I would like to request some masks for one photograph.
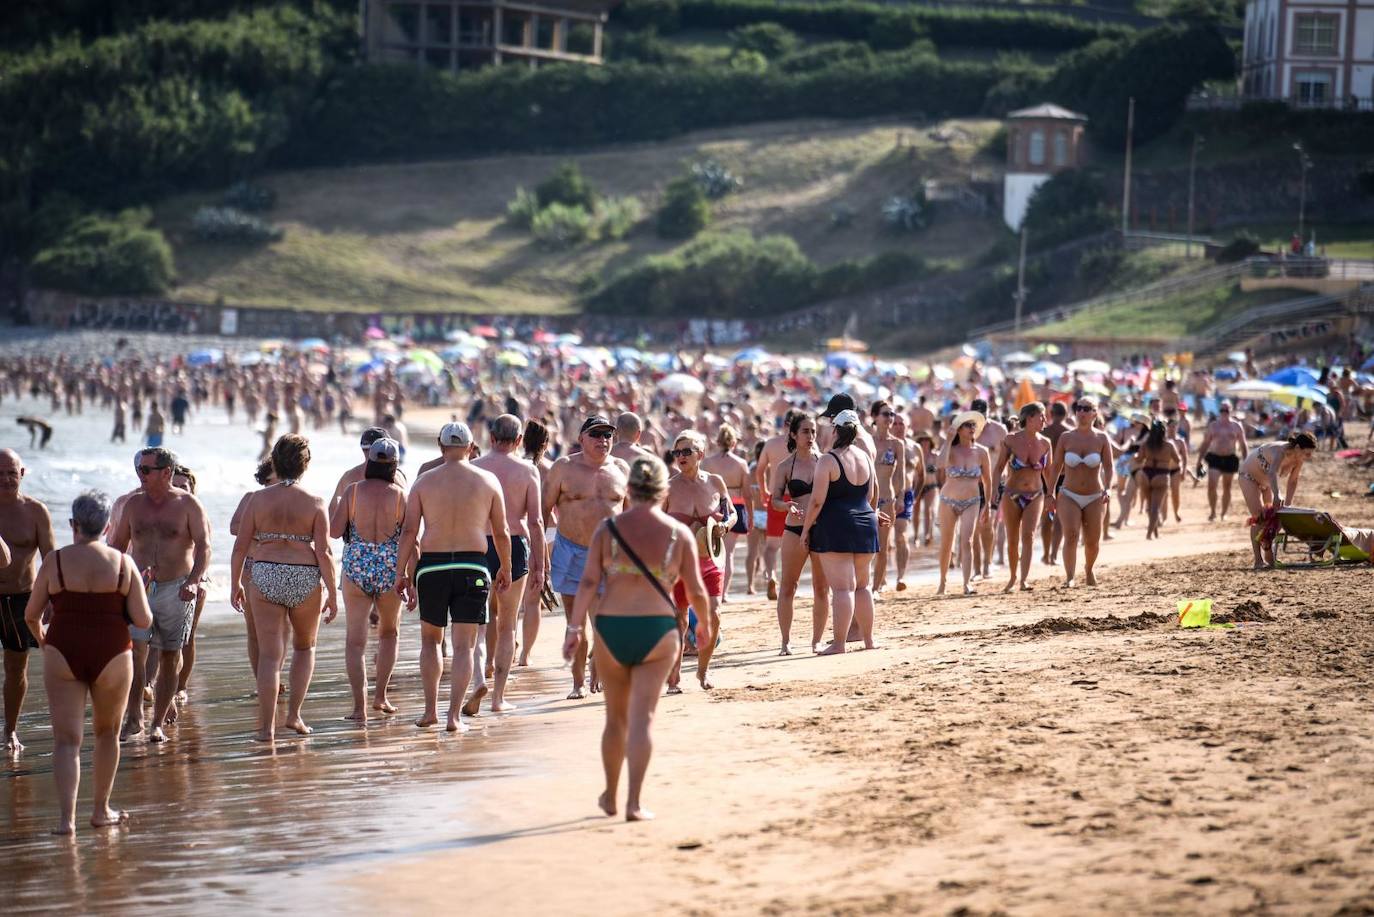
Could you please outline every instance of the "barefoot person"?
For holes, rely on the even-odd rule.
[[[894,547],[896,580],[895,587],[898,592],[908,589],[905,579],[914,538],[915,510],[917,495],[922,489],[925,481],[925,454],[922,446],[907,436],[907,419],[899,410],[892,421],[891,433],[903,444],[904,465],[900,491],[901,502],[894,519],[892,540]]]
[[[495,476],[470,464],[473,436],[466,423],[450,422],[441,429],[438,441],[444,463],[418,477],[409,495],[400,545],[397,588],[410,607],[419,606],[422,639],[420,661],[425,707],[416,725],[422,729],[436,725],[439,687],[443,668],[439,647],[448,626],[453,625],[452,670],[446,728],[451,732],[466,732],[467,726],[461,722],[461,706],[473,673],[473,653],[479,626],[486,623],[489,592],[503,592],[510,584],[510,542],[501,487]],[[494,577],[487,568],[487,543],[489,531],[498,557],[499,568]]]
[[[653,454],[641,445],[644,429],[643,420],[634,412],[623,412],[615,420],[615,437],[611,452],[612,456],[629,464],[635,459]]]
[[[24,618],[44,650],[44,679],[53,729],[53,769],[59,801],[60,819],[54,834],[74,834],[86,705],[90,697],[95,743],[93,762],[95,785],[91,825],[98,828],[126,822],[128,815],[109,806],[119,760],[119,730],[135,679],[128,621],[140,629],[154,624],[136,565],[125,554],[100,543],[109,521],[111,501],[102,493],[88,491],[73,502],[70,522],[73,544],[46,556],[35,581]],[[51,620],[44,625],[44,612],[51,602]]]
[[[777,615],[781,634],[781,656],[792,655],[790,641],[795,599],[803,567],[811,561],[813,603],[812,653],[817,652],[829,614],[829,592],[820,555],[808,552],[802,540],[802,523],[814,489],[814,482],[821,455],[815,444],[817,429],[816,421],[801,412],[794,412],[789,430],[790,458],[775,468],[769,492],[772,506],[786,515],[782,548],[782,566],[778,589]]]
[[[548,429],[543,423],[530,419],[526,424],[522,441],[522,446],[525,460],[534,466],[539,477],[541,497],[541,518],[537,526],[543,534],[543,562],[540,568],[546,572],[539,587],[526,586],[519,613],[522,619],[518,666],[528,666],[530,654],[538,634],[543,607],[544,594],[548,589],[548,562],[551,527],[548,518],[542,514],[542,496],[548,471],[552,464],[545,456],[549,442]]]
[[[1271,540],[1263,537],[1267,522],[1267,513],[1291,504],[1296,492],[1302,467],[1315,452],[1317,445],[1316,438],[1309,432],[1295,432],[1284,441],[1267,443],[1251,451],[1240,468],[1240,488],[1250,514],[1249,523],[1255,569],[1274,566],[1275,562]],[[1279,479],[1286,475],[1288,479],[1283,498],[1279,497]]]
[[[989,579],[994,546],[997,534],[996,516],[1001,494],[1001,479],[994,475],[993,482],[999,489],[985,492],[987,511],[979,514],[975,539],[975,567],[983,579]],[[983,415],[986,421],[977,439],[978,443],[986,448],[991,459],[999,454],[1002,442],[1008,435],[1007,427],[988,415],[989,407],[988,402],[982,399],[974,399],[971,403],[971,409]]]
[[[1230,507],[1232,483],[1249,451],[1243,425],[1232,417],[1232,404],[1223,400],[1219,406],[1217,419],[1209,424],[1199,447],[1199,453],[1207,467],[1208,497],[1210,510],[1209,521],[1225,520]],[[1220,510],[1218,514],[1218,481],[1221,485]]]
[[[1041,524],[1042,562],[1047,565],[1053,565],[1057,563],[1062,540],[1062,525],[1058,515],[1055,495],[1059,483],[1057,477],[1048,497]],[[1056,449],[1060,435],[1069,429],[1067,422],[1067,408],[1063,402],[1055,401],[1049,407],[1050,421],[1042,432]]]
[[[189,680],[193,670],[196,656],[196,633],[208,596],[209,573],[202,577],[197,594],[191,629],[186,642],[182,649],[182,665],[178,675],[173,705],[169,710],[169,721],[175,721],[179,705],[184,704],[188,699]],[[195,496],[197,483],[194,473],[187,467],[179,465],[174,469],[173,487]],[[148,667],[152,669],[158,657],[150,657]]]
[[[872,405],[870,412],[874,426],[873,436],[875,447],[875,480],[877,487],[877,509],[894,518],[902,507],[896,501],[904,501],[906,473],[906,443],[892,432],[892,428],[898,415],[892,405],[885,401],[879,401]],[[885,526],[879,529],[879,545],[872,576],[874,594],[882,593],[886,585],[893,528]]]
[[[1140,445],[1133,462],[1134,471],[1139,475],[1139,486],[1145,490],[1148,501],[1148,517],[1147,540],[1158,538],[1160,521],[1167,513],[1167,504],[1171,482],[1182,466],[1182,460],[1174,443],[1169,440],[1165,424],[1159,420],[1154,420],[1145,439]]]
[[[739,440],[737,431],[730,424],[721,424],[717,435],[716,444],[720,451],[702,461],[701,466],[703,470],[720,477],[726,483],[732,505],[734,520],[725,537],[725,555],[722,567],[722,602],[727,602],[734,568],[735,551],[740,537],[749,535],[749,521],[753,516],[754,495],[748,483],[749,477],[748,464],[734,452]]]
[[[650,730],[658,699],[680,652],[679,629],[685,626],[685,614],[670,600],[668,590],[681,583],[693,607],[705,607],[709,599],[700,576],[695,540],[686,526],[663,513],[660,504],[668,490],[668,471],[656,457],[635,458],[627,478],[628,510],[598,525],[590,541],[587,560],[576,595],[563,648],[564,658],[571,662],[584,642],[581,635],[595,603],[596,659],[605,694],[606,724],[600,741],[606,786],[597,803],[606,815],[616,815],[621,768],[628,762],[629,776],[625,809],[626,821],[646,820],[654,816],[641,805],[642,789],[652,749]],[[712,635],[705,615],[698,617],[696,638],[700,646],[709,645]]]
[[[1003,592],[1010,592],[1018,582],[1021,590],[1026,591],[1035,538],[1044,504],[1044,495],[1052,491],[1053,483],[1048,470],[1053,450],[1049,440],[1041,432],[1046,422],[1044,406],[1039,402],[1030,402],[1022,407],[1019,413],[1019,429],[1003,439],[996,466],[993,472],[993,480],[1000,480],[1003,470],[1007,470],[1006,487],[1001,506],[1006,526],[1009,579]]]
[[[174,702],[181,665],[181,651],[189,637],[194,618],[197,597],[210,555],[210,533],[206,513],[196,497],[171,485],[177,458],[163,447],[141,449],[137,469],[143,486],[124,503],[111,542],[114,549],[131,553],[142,574],[153,619],[151,629],[134,628],[131,632],[134,641],[135,677],[126,714],[125,737],[136,738],[143,734],[142,683],[147,651],[159,652],[152,721],[147,735],[150,741],[164,741],[167,716]]]
[[[288,709],[283,726],[305,736],[314,731],[303,721],[302,710],[313,674],[317,636],[322,615],[327,624],[336,618],[338,601],[324,501],[298,484],[312,459],[307,439],[297,433],[280,436],[272,448],[271,460],[280,480],[256,493],[245,509],[229,566],[234,606],[254,615],[259,649],[257,684],[259,710],[256,740],[274,742],[277,727],[275,717],[286,635],[289,629],[293,648]],[[243,563],[250,549],[254,558],[250,570]]]
[[[489,427],[492,450],[473,462],[471,466],[490,472],[496,479],[503,495],[506,522],[510,539],[510,588],[490,596],[492,619],[487,627],[496,631],[491,709],[494,714],[515,709],[505,696],[515,651],[515,635],[519,612],[526,590],[532,590],[537,596],[543,585],[545,552],[539,472],[533,464],[516,455],[522,444],[522,426],[519,417],[503,413]],[[488,535],[486,559],[493,580],[499,571],[499,558],[492,534]],[[483,683],[463,711],[475,715],[486,688]]]
[[[542,497],[545,518],[557,513],[558,530],[551,551],[550,581],[555,592],[562,597],[565,614],[570,617],[592,535],[601,522],[623,508],[628,467],[624,462],[609,455],[614,428],[603,416],[591,415],[582,425],[577,439],[581,450],[555,461],[546,475]],[[583,633],[572,661],[573,687],[567,699],[583,698],[584,694],[588,645]]]
[[[987,419],[979,411],[965,411],[955,417],[951,425],[952,433],[937,463],[944,477],[939,496],[940,560],[940,580],[936,595],[944,595],[954,547],[957,537],[963,581],[962,594],[969,595],[975,593],[971,585],[974,558],[973,545],[980,515],[991,512],[984,495],[993,493],[991,459],[987,449],[976,441]]]
[[[874,649],[874,609],[870,581],[874,555],[878,549],[879,514],[875,510],[877,495],[873,462],[868,452],[857,446],[861,426],[857,412],[845,409],[833,417],[834,439],[832,450],[820,458],[816,471],[812,494],[802,525],[801,540],[808,550],[818,556],[832,595],[833,634],[831,643],[819,655],[844,654],[851,621],[856,621],[865,649]]]
[[[799,411],[790,410],[784,415],[784,432],[765,441],[755,468],[755,479],[761,493],[768,493],[774,468],[788,457],[789,431]],[[778,552],[780,548],[786,522],[786,513],[774,510],[771,499],[766,509],[766,539],[763,551],[763,564],[765,569],[767,596],[770,601],[776,600],[778,596],[776,576]]]
[[[0,449],[0,538],[8,547],[8,556],[0,570],[0,643],[3,647],[5,746],[10,755],[18,754],[24,748],[17,735],[18,718],[27,692],[28,651],[39,646],[34,635],[25,623],[25,612],[38,567],[37,560],[47,557],[54,547],[54,535],[50,515],[42,502],[21,494],[20,489],[26,470],[19,455],[10,449]]]
[[[247,654],[256,690],[259,660],[258,641],[254,617],[251,610],[251,595],[245,595],[245,607],[237,610],[244,617],[247,639]],[[260,461],[253,477],[260,487],[264,488],[278,481],[270,457]],[[237,539],[244,513],[251,499],[258,491],[249,491],[242,497],[231,518],[229,525],[229,534]],[[251,575],[252,556],[246,556],[244,560],[245,575]],[[284,644],[280,654],[284,659],[285,651]]]
[[[1098,413],[1096,403],[1085,398],[1074,403],[1075,427],[1060,435],[1051,471],[1051,479],[1058,481],[1063,474],[1057,497],[1057,510],[1063,529],[1063,554],[1066,588],[1076,585],[1078,547],[1081,533],[1084,553],[1084,580],[1090,586],[1096,585],[1094,567],[1099,550],[1106,501],[1110,494],[1113,475],[1112,446],[1106,433],[1093,427]]]
[[[689,430],[678,434],[672,453],[679,471],[670,481],[664,508],[669,515],[685,523],[696,538],[704,538],[708,520],[713,520],[728,529],[732,523],[733,509],[728,488],[723,478],[702,469],[702,461],[705,456],[706,442],[702,434]],[[710,603],[703,607],[691,606],[698,619],[707,618],[712,639],[705,644],[696,644],[698,681],[703,689],[711,689],[708,675],[709,664],[719,633],[719,603],[723,590],[722,571],[705,551],[699,551],[700,572]],[[690,601],[684,587],[680,582],[674,594],[678,607],[686,611]],[[669,677],[669,693],[680,693],[679,681],[680,671],[676,667]]]
[[[365,656],[371,615],[375,609],[378,616],[377,648],[374,662],[375,682],[371,708],[389,716],[397,710],[387,698],[391,675],[398,657],[401,599],[395,590],[400,536],[405,522],[406,493],[396,481],[399,461],[399,446],[394,440],[383,438],[374,440],[368,448],[363,480],[348,484],[330,519],[330,536],[344,539],[342,560],[343,596],[346,618],[345,660],[354,706],[345,719],[367,722],[367,682]]]

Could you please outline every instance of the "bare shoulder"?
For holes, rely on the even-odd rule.
[[[501,487],[499,479],[495,474],[486,468],[473,465],[469,463],[469,470],[483,482],[488,487],[500,491]]]
[[[624,460],[613,456],[608,458],[606,465],[615,469],[622,475],[628,478],[629,472],[629,464]]]

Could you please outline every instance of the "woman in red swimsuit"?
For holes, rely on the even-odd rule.
[[[119,760],[119,732],[134,674],[128,624],[146,629],[153,621],[140,577],[130,557],[102,543],[112,504],[103,493],[86,492],[74,500],[70,521],[74,544],[49,554],[43,561],[25,611],[25,620],[44,652],[44,682],[49,702],[54,741],[54,775],[57,786],[61,819],[54,834],[72,834],[75,830],[75,813],[87,695],[93,708],[95,788],[92,827],[104,827],[128,820],[126,813],[110,808],[109,801]],[[41,619],[49,602],[54,612],[46,628]]]

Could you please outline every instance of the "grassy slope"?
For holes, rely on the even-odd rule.
[[[1096,338],[1116,337],[1127,338],[1155,338],[1166,341],[1203,331],[1210,326],[1255,306],[1294,298],[1304,294],[1288,290],[1269,290],[1242,292],[1236,283],[1151,302],[1125,303],[1097,310],[1081,312],[1062,321],[1037,328],[1036,335]]]
[[[628,145],[571,156],[516,156],[283,173],[264,179],[280,196],[270,219],[287,229],[284,241],[259,248],[196,243],[187,231],[190,215],[211,196],[184,196],[159,207],[157,219],[174,241],[180,284],[174,295],[194,300],[352,311],[560,312],[574,310],[578,283],[584,276],[618,268],[640,256],[670,249],[646,223],[622,241],[551,252],[504,222],[505,206],[518,186],[532,187],[565,159],[573,158],[596,187],[606,194],[639,196],[651,215],[662,188],[690,162],[713,156],[744,178],[745,190],[716,204],[716,228],[790,234],[820,265],[906,247],[931,259],[973,259],[999,236],[1000,220],[947,213],[925,232],[899,238],[884,231],[878,210],[885,197],[909,190],[919,178],[965,176],[980,144],[997,126],[992,121],[960,121],[965,137],[947,145],[931,139],[929,131],[899,122],[813,122],[760,125],[695,134],[664,143]],[[829,216],[840,205],[858,214],[850,228],[831,230]],[[916,153],[893,152],[899,130]]]

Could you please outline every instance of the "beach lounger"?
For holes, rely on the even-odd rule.
[[[1288,568],[1330,566],[1345,563],[1371,562],[1371,549],[1374,545],[1374,530],[1349,528],[1342,526],[1327,513],[1307,508],[1285,507],[1279,510],[1280,531],[1274,538],[1274,554],[1276,566]]]

